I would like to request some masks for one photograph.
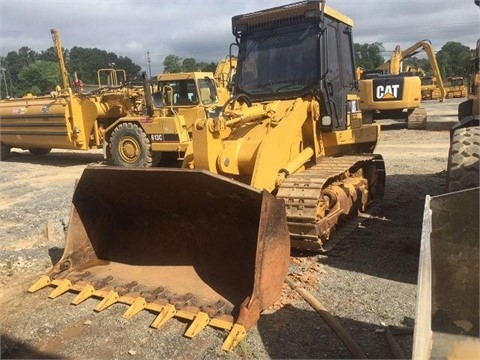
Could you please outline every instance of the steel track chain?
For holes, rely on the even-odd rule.
[[[277,194],[277,198],[284,198],[287,216],[287,223],[289,228],[292,245],[295,248],[317,251],[326,251],[332,248],[334,244],[343,239],[355,229],[366,218],[361,213],[349,222],[335,229],[334,237],[329,239],[325,245],[318,237],[316,225],[317,206],[323,189],[335,180],[342,180],[348,176],[348,171],[370,162],[374,163],[383,182],[385,177],[383,160],[380,155],[370,154],[363,155],[353,155],[338,157],[325,157],[317,160],[317,164],[303,172],[292,174],[282,183]]]

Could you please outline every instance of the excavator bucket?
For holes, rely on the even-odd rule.
[[[28,291],[33,292],[48,286],[55,288],[48,297],[53,298],[67,292],[77,293],[72,302],[78,304],[90,298],[99,298],[95,310],[100,311],[116,303],[127,304],[123,317],[129,318],[144,309],[157,315],[150,326],[157,328],[174,316],[191,321],[185,335],[192,338],[208,325],[230,331],[222,347],[229,351],[245,336],[248,329],[255,324],[263,310],[275,302],[280,296],[288,265],[290,244],[283,200],[279,200],[266,191],[260,191],[244,184],[204,171],[195,170],[152,168],[147,169],[91,166],[86,168],[77,184],[73,197],[68,232],[63,256],[47,275],[40,278]]]

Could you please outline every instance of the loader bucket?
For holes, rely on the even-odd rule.
[[[257,322],[261,312],[280,297],[289,259],[289,237],[283,200],[277,199],[269,193],[205,171],[161,168],[135,169],[112,167],[91,166],[86,168],[77,184],[73,197],[68,232],[63,256],[50,272],[30,288],[30,293],[46,286],[56,287],[49,296],[53,298],[67,291],[78,293],[71,303],[77,304],[91,297],[101,299],[95,310],[100,311],[116,302],[130,305],[123,317],[129,317],[144,309],[157,314],[151,326],[159,327],[173,316],[193,321],[185,334],[192,338],[207,325],[230,330],[223,349],[229,350],[245,336],[245,332]]]
[[[416,317],[413,350],[413,359],[428,359],[432,358],[453,359],[480,358],[479,305],[479,187],[432,197],[427,196],[424,215],[420,256]]]

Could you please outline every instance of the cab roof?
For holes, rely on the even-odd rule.
[[[173,81],[180,80],[197,79],[201,79],[207,77],[213,79],[214,77],[213,73],[211,72],[184,72],[180,73],[172,73],[158,74],[157,77],[157,81]]]
[[[322,6],[325,2],[320,0],[307,0],[250,13],[234,16],[232,19],[232,33],[236,36],[243,31],[260,29],[264,27],[273,27],[302,22],[310,21],[314,19],[320,19],[320,15]],[[330,7],[325,5],[324,11],[325,15],[349,26],[353,28],[353,20],[345,15],[337,11]]]

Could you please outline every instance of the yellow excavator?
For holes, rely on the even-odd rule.
[[[219,61],[217,65],[214,73],[214,77],[216,81],[218,87],[223,89],[232,90],[233,84],[233,80],[236,72],[237,62],[237,58],[234,56],[227,56]]]
[[[427,114],[425,109],[421,108],[421,78],[415,74],[402,72],[402,61],[416,54],[423,49],[427,55],[437,80],[437,86],[440,91],[439,101],[444,101],[446,95],[441,75],[431,43],[427,40],[421,40],[403,51],[398,45],[391,55],[391,59],[377,67],[374,71],[360,71],[359,88],[360,105],[364,119],[368,121],[387,119],[406,119],[407,129],[426,129],[427,123]]]
[[[181,168],[133,168],[90,166],[85,169],[75,189],[64,254],[57,264],[28,290],[34,292],[46,287],[54,287],[49,297],[54,298],[68,291],[76,293],[73,304],[78,304],[90,298],[100,299],[95,309],[100,311],[118,302],[125,305],[127,319],[144,309],[157,315],[150,326],[158,328],[174,317],[189,321],[186,337],[195,337],[206,325],[229,331],[222,348],[229,351],[246,336],[246,331],[254,325],[262,312],[280,297],[289,262],[290,247],[326,252],[339,240],[348,236],[372,206],[381,199],[384,190],[385,172],[382,156],[373,153],[380,136],[380,125],[362,123],[357,95],[351,19],[327,6],[324,1],[303,1],[291,4],[232,17],[232,30],[238,50],[234,93],[220,110],[206,118],[199,117],[192,128],[192,142],[185,154]]]

